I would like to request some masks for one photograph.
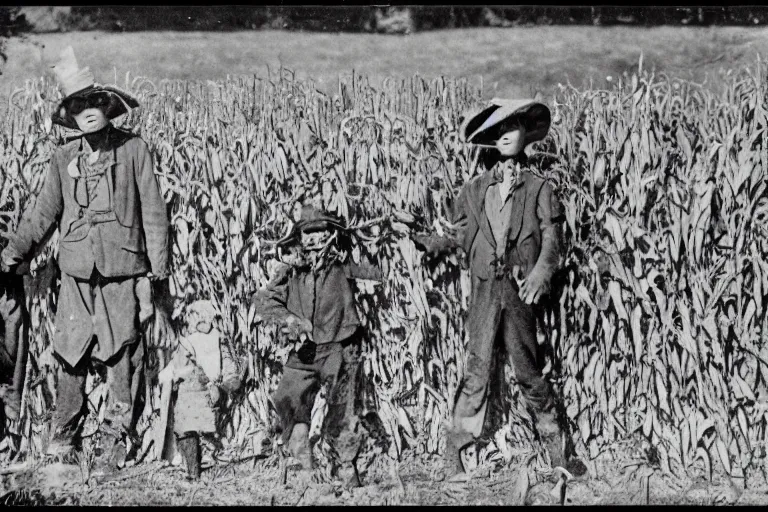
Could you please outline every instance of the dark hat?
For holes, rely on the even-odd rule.
[[[289,233],[285,237],[278,241],[277,245],[284,245],[289,243],[298,237],[300,233],[317,231],[329,229],[346,230],[346,225],[344,221],[338,217],[334,215],[310,205],[303,205],[300,214],[299,218]]]
[[[110,85],[102,85],[95,82],[93,74],[88,67],[79,68],[73,49],[70,45],[61,54],[58,62],[53,69],[64,97],[52,114],[52,122],[73,130],[78,128],[73,118],[67,111],[67,103],[74,98],[86,98],[95,93],[108,93],[112,100],[107,111],[107,118],[113,119],[127,113],[129,109],[139,107],[139,102],[135,97],[126,91],[116,86]]]
[[[551,124],[551,115],[547,106],[537,101],[528,99],[518,100],[509,100],[496,98],[490,101],[491,105],[471,116],[464,122],[461,132],[465,142],[483,146],[494,146],[499,137],[505,133],[512,122],[518,122],[525,127],[525,145],[541,140],[545,137]]]

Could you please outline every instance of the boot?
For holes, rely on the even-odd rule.
[[[537,414],[537,428],[542,442],[545,446],[550,456],[551,465],[553,469],[561,468],[567,472],[569,477],[580,477],[586,474],[587,470],[586,465],[574,455],[573,450],[567,450],[565,433],[554,409],[547,412],[541,412]]]
[[[126,443],[122,440],[110,435],[102,435],[100,446],[97,450],[93,468],[91,474],[95,476],[108,476],[118,471],[123,467],[127,453]]]
[[[446,445],[446,452],[444,457],[445,463],[445,481],[459,481],[466,479],[467,475],[461,459],[461,450],[473,440],[471,434],[449,430]]]
[[[4,409],[5,419],[12,421],[18,421],[20,416],[21,404],[21,393],[15,389],[11,388],[5,393],[2,400]]]
[[[340,480],[343,487],[348,490],[361,487],[362,486],[355,462],[351,462],[347,463],[342,463],[337,472],[337,478]]]
[[[294,425],[288,444],[289,451],[303,470],[312,470],[312,455],[309,443],[309,426],[304,423],[298,423]]]
[[[191,433],[177,440],[177,446],[186,464],[188,475],[191,480],[197,480],[200,478],[201,468],[201,449],[199,435],[196,433]]]
[[[63,428],[55,430],[48,443],[46,450],[46,454],[50,459],[66,464],[76,464],[77,460],[77,456],[80,446],[79,437],[71,429]]]

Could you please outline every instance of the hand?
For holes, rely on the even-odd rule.
[[[287,335],[290,340],[295,341],[305,337],[311,340],[312,338],[312,325],[310,321],[304,318],[300,318],[295,315],[290,315],[285,320],[284,324],[280,330]]]
[[[5,273],[10,273],[14,272],[17,265],[15,264],[6,262],[1,256],[1,252],[0,254],[0,272]]]
[[[139,304],[139,323],[143,325],[145,321],[152,317],[154,313],[154,308],[152,302],[152,292],[150,280],[146,277],[139,277],[136,283],[135,289]]]
[[[218,403],[221,397],[221,391],[219,387],[215,384],[209,382],[208,388],[210,396],[211,401],[214,405]]]
[[[544,272],[534,267],[533,270],[527,278],[523,280],[520,289],[520,297],[525,304],[538,304],[539,300],[549,292],[549,279]]]
[[[1,294],[0,297],[0,318],[7,323],[12,322],[16,317],[21,318],[18,300],[8,292]]]

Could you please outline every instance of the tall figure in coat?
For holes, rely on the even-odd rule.
[[[88,68],[80,69],[71,46],[63,52],[54,71],[65,97],[53,114],[53,122],[83,133],[56,150],[52,157],[51,166],[34,206],[25,212],[17,230],[2,255],[2,269],[10,270],[23,263],[57,226],[60,234],[58,262],[61,272],[61,283],[52,344],[59,365],[56,404],[48,453],[64,457],[77,449],[79,433],[86,408],[85,384],[89,366],[105,374],[108,390],[106,418],[101,427],[101,453],[97,452],[97,472],[114,470],[123,463],[129,438],[133,435],[143,388],[144,348],[139,332],[137,286],[146,288],[148,275],[157,293],[166,291],[169,271],[168,242],[169,223],[166,208],[153,168],[153,162],[147,145],[141,138],[113,127],[110,120],[139,105],[134,97],[116,87],[96,84]]]
[[[490,106],[467,120],[462,128],[464,138],[467,142],[491,149],[498,160],[492,168],[466,183],[454,206],[452,214],[455,232],[445,237],[417,234],[412,237],[417,246],[433,256],[460,247],[468,257],[471,277],[471,296],[467,321],[468,339],[466,371],[460,386],[453,414],[453,425],[448,435],[447,454],[449,477],[455,479],[466,477],[459,452],[481,434],[487,411],[494,344],[501,337],[527,407],[535,414],[539,436],[548,449],[553,466],[559,466],[576,475],[583,475],[587,469],[581,461],[570,458],[564,444],[563,428],[556,414],[557,401],[551,386],[542,375],[543,363],[537,340],[536,310],[538,302],[548,294],[550,282],[560,260],[559,223],[562,219],[561,208],[549,183],[530,172],[529,162],[523,150],[528,144],[545,138],[551,122],[550,112],[545,105],[529,100],[494,100]]]

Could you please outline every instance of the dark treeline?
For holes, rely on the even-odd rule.
[[[608,6],[591,7],[559,6],[540,7],[522,6],[505,7],[489,6],[406,6],[384,7],[353,6],[349,7],[255,6],[75,6],[65,15],[59,14],[56,20],[56,30],[114,30],[127,31],[150,30],[232,30],[273,28],[298,30],[405,33],[423,30],[451,28],[553,24],[634,25],[761,25],[768,22],[768,9],[760,6],[721,7],[717,6],[655,7],[630,7]]]

